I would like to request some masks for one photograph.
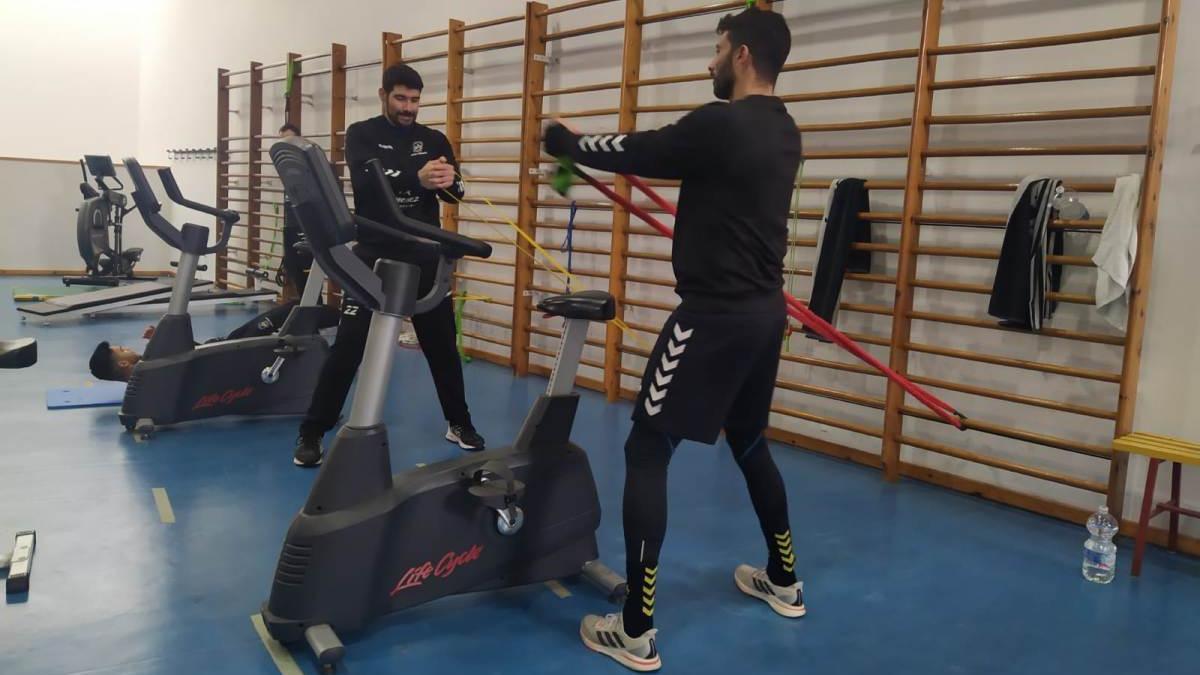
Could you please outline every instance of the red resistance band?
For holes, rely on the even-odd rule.
[[[859,345],[809,309],[804,303],[785,292],[789,315],[809,328],[823,338],[833,342],[879,371],[901,387],[948,424],[963,430],[965,417],[955,409],[882,363]],[[603,184],[576,166],[573,171],[593,187],[665,236],[673,238],[673,230],[642,209]],[[677,215],[676,207],[654,191],[637,177],[622,174],[629,182],[672,216]]]

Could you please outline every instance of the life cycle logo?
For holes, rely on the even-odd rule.
[[[389,596],[394,597],[404,590],[421,586],[432,577],[440,579],[448,578],[461,567],[478,560],[485,547],[478,545],[473,545],[468,549],[461,552],[449,551],[436,564],[431,560],[408,569],[391,592]]]
[[[250,397],[255,391],[254,387],[249,386],[239,389],[229,389],[222,393],[213,393],[204,395],[194,403],[191,410],[197,410],[209,408],[228,406],[240,400]]]

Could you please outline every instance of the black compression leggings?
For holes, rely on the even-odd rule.
[[[667,469],[680,440],[654,430],[642,423],[635,422],[625,445],[626,465],[623,517],[626,548],[626,572],[630,592],[623,610],[625,630],[631,636],[638,636],[653,627],[660,552],[667,526]],[[789,586],[796,582],[785,487],[781,476],[772,458],[762,429],[747,431],[727,429],[726,439],[744,477],[768,547],[768,573],[774,585]]]

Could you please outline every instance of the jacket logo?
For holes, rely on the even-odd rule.
[[[414,141],[412,144],[412,152],[415,156],[415,154],[422,154],[424,153],[422,141]]]
[[[390,145],[382,144],[377,144],[380,149],[390,150],[394,150],[394,147]]]
[[[401,171],[393,169],[388,169],[384,171],[385,175],[391,178],[396,178],[401,175]]]

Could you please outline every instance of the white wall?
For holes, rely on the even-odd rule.
[[[5,89],[4,103],[0,108],[0,156],[75,159],[85,153],[123,156],[136,151],[138,124],[140,34],[147,29],[138,27],[145,0],[123,0],[101,3],[78,0],[42,0],[38,2],[4,1],[0,7],[0,81]]]
[[[243,69],[250,61],[279,62],[286,52],[323,53],[334,40],[348,45],[350,63],[379,58],[379,32],[421,33],[444,28],[449,17],[471,22],[522,12],[521,1],[466,0],[444,3],[269,1],[254,2],[165,0],[144,5],[138,83],[137,153],[147,162],[164,161],[166,147],[209,147],[215,140],[215,69]],[[1200,284],[1200,267],[1191,262],[1200,236],[1189,217],[1195,210],[1200,96],[1187,83],[1198,81],[1200,9],[1187,0],[1182,15],[1151,306],[1139,402],[1138,428],[1200,439],[1200,422],[1186,412],[1200,406],[1198,323],[1192,291]],[[1159,8],[1158,0],[1064,0],[1051,6],[1031,0],[946,0],[943,42],[972,42],[1154,22]],[[919,39],[921,3],[914,0],[816,0],[780,4],[794,31],[793,60],[914,47]],[[1031,110],[1150,103],[1149,78],[939,92],[936,111],[959,113]],[[1107,43],[941,59],[939,79],[1154,63],[1153,37]],[[1112,372],[1121,369],[1118,348],[917,323],[913,340]],[[956,381],[1115,410],[1116,386],[946,359],[913,356],[913,371]],[[935,145],[1142,142],[1145,119],[1073,123],[937,129]],[[1143,168],[1131,157],[931,160],[930,175],[1013,180],[1029,173],[1046,172],[1076,178],[1108,178]],[[714,15],[646,27],[642,77],[700,72],[710,56]],[[988,454],[1102,481],[1108,476],[1103,462],[982,434],[952,434],[928,424],[908,421],[906,431]],[[946,397],[982,419],[1106,445],[1112,423],[946,393]],[[547,87],[618,80],[620,32],[558,42],[550,50],[562,60],[547,74]],[[910,83],[916,64],[905,60],[786,74],[780,88],[789,93]],[[790,105],[798,122],[823,122],[904,117],[911,113],[911,94]],[[908,449],[910,461],[1085,507],[1095,506],[1097,496]],[[520,51],[515,49],[468,57],[467,95],[513,91],[519,84]],[[893,178],[903,175],[904,160],[810,161],[805,177],[859,176]],[[783,373],[790,379],[882,397],[881,380],[792,364]],[[989,284],[994,267],[985,261],[922,258],[919,277]],[[807,148],[904,147],[906,128],[850,134],[809,134]],[[783,391],[776,402],[820,414],[878,426],[876,411]],[[1007,208],[1007,194],[932,194],[926,210],[1001,213]],[[917,307],[985,318],[987,296],[921,290]],[[350,74],[348,121],[374,115],[377,68]],[[998,232],[925,228],[923,243],[998,248]],[[707,81],[643,91],[645,105],[709,100]],[[182,184],[197,195],[213,195],[216,167],[210,162],[175,163]],[[621,18],[621,2],[551,18],[551,30]],[[304,84],[315,100],[304,108],[306,130],[328,125],[328,86],[322,77]],[[1064,304],[1052,325],[1095,332],[1105,329],[1089,307]],[[795,430],[877,453],[879,441],[806,423],[789,423]],[[549,110],[616,107],[616,93],[609,91],[550,100]],[[847,283],[844,300],[891,306],[892,287]],[[842,329],[887,335],[891,322],[885,317],[843,314]],[[428,82],[427,100],[443,98],[444,61],[418,65]],[[266,132],[278,125],[282,91],[278,84],[265,86]],[[469,33],[468,44],[519,36],[520,23]],[[1091,270],[1071,268],[1064,290],[1089,294],[1094,282]],[[827,359],[847,358],[826,347],[793,338],[791,351]],[[466,115],[514,113],[515,101],[470,106]],[[1084,256],[1095,248],[1094,236],[1072,235],[1067,253]],[[647,13],[701,4],[691,0],[645,0]],[[899,210],[899,193],[875,192],[874,210]],[[515,145],[471,146],[464,154],[513,155]],[[631,264],[631,272],[666,276],[669,266],[648,262]],[[516,135],[516,125],[469,129],[467,135]],[[409,55],[444,49],[444,38],[404,47]],[[1094,216],[1107,214],[1108,199],[1101,195],[1083,195]],[[513,176],[516,169],[475,165],[469,175]],[[1144,474],[1135,461],[1128,497],[1136,503]],[[30,111],[54,108],[55,96],[27,97]],[[603,130],[616,124],[612,117],[580,120],[585,129]],[[604,257],[577,255],[579,268],[605,268]],[[502,268],[469,263],[467,271],[504,278]],[[670,122],[674,113],[641,116],[642,128]],[[823,194],[806,190],[800,208],[821,208]],[[812,269],[815,251],[797,251],[794,266]],[[894,273],[895,257],[879,255],[875,273]],[[896,241],[897,226],[877,226],[877,241]],[[654,311],[634,310],[631,318],[648,324],[662,319]],[[670,301],[664,290],[640,287],[634,292]],[[800,222],[795,236],[812,237],[817,224]],[[233,107],[245,109],[246,89],[234,90]],[[578,222],[606,222],[604,214],[583,212]],[[790,287],[803,298],[809,280],[797,277]],[[512,196],[509,186],[490,186],[477,191]],[[577,245],[603,246],[604,236],[577,239]],[[441,108],[428,108],[423,119],[441,119]],[[667,251],[665,240],[636,244]],[[473,284],[479,292],[501,294],[503,289]],[[561,242],[561,233],[546,233],[544,243]],[[481,308],[478,312],[504,316],[504,308]],[[32,68],[29,79],[50,79]],[[1192,487],[1191,502],[1200,501],[1200,490]],[[565,213],[541,216],[563,221]]]
[[[1200,229],[1197,225],[1198,187],[1200,183],[1200,96],[1191,85],[1200,81],[1200,6],[1192,0],[1184,0],[1181,14],[1179,46],[1176,55],[1176,72],[1168,134],[1146,338],[1144,347],[1135,428],[1200,441],[1200,362],[1200,314],[1197,310],[1196,289],[1200,288],[1200,265],[1196,265],[1196,255],[1200,250]],[[1131,504],[1140,504],[1147,462],[1135,457],[1131,464],[1127,497]],[[1193,471],[1184,482],[1185,502],[1200,503],[1200,490]],[[1158,495],[1167,496],[1169,483],[1167,472],[1160,473]]]
[[[6,212],[13,215],[0,222],[0,270],[84,270],[76,242],[76,210],[82,198],[78,189],[82,176],[77,163],[0,159],[0,180]],[[143,248],[143,256],[134,271],[164,271],[176,256],[145,225],[135,210],[124,219],[122,247],[127,248]],[[118,176],[127,187],[132,185],[123,166],[117,166]]]
[[[0,222],[0,269],[37,270],[83,270],[75,239],[75,211],[81,199],[77,186],[81,179],[77,164],[29,161],[33,159],[76,161],[85,154],[108,154],[117,162],[138,152],[141,34],[147,32],[142,11],[146,0],[119,0],[103,3],[74,0],[46,0],[34,3],[0,2],[0,80],[6,92],[0,111],[0,157],[11,158],[0,161],[0,194],[10,215]],[[139,269],[165,270],[172,253],[146,229],[135,212],[127,218],[123,245],[146,249]]]

